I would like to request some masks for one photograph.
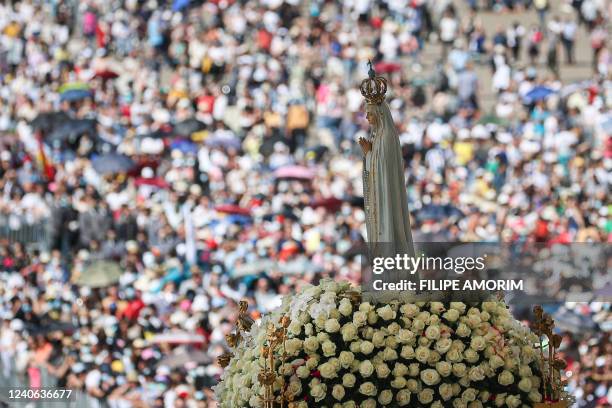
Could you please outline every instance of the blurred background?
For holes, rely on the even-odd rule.
[[[224,335],[232,329],[239,299],[248,298],[254,318],[280,304],[280,297],[327,276],[359,282],[360,265],[355,255],[365,236],[361,173],[361,152],[356,140],[368,132],[358,85],[366,76],[368,59],[389,81],[388,102],[400,133],[414,241],[479,241],[550,245],[577,242],[610,243],[612,228],[610,190],[612,115],[611,57],[608,40],[611,3],[603,0],[500,0],[188,1],[2,1],[0,14],[0,385],[51,386],[78,389],[76,407],[215,407],[212,389],[223,369],[214,360],[226,349]],[[560,321],[568,387],[580,407],[605,407],[611,404],[612,347],[609,338],[611,284],[593,293],[590,302],[549,304],[546,308]]]

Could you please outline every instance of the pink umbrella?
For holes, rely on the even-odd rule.
[[[201,335],[184,331],[171,331],[155,335],[150,341],[151,343],[156,344],[166,343],[171,344],[200,344],[205,342],[205,337]]]
[[[288,166],[282,167],[273,172],[276,179],[299,179],[308,180],[313,179],[315,174],[313,170],[303,166],[295,165]]]
[[[215,207],[216,211],[225,213],[230,214],[244,215],[249,216],[251,211],[247,208],[241,207],[235,204],[223,204]]]
[[[390,62],[386,62],[382,61],[375,64],[375,71],[378,73],[390,73],[399,71],[401,68],[400,64]]]

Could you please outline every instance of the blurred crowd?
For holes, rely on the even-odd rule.
[[[0,362],[4,378],[18,372],[35,385],[48,373],[62,386],[84,390],[99,406],[213,407],[211,388],[222,370],[213,360],[225,350],[225,335],[232,329],[239,298],[248,297],[254,318],[279,304],[279,298],[327,275],[359,282],[360,264],[353,255],[365,236],[359,145],[355,141],[369,132],[358,87],[366,72],[368,59],[389,81],[388,101],[401,137],[414,241],[521,241],[527,243],[611,242],[610,190],[612,114],[611,56],[607,42],[610,2],[590,0],[427,1],[188,1],[88,1],[5,1],[0,6]],[[568,333],[568,354],[576,357],[567,372],[570,386],[585,407],[610,406],[610,346],[608,333]],[[10,238],[35,226],[45,229],[44,239],[20,242]],[[582,63],[589,66],[583,78],[563,78],[561,67]],[[509,19],[490,33],[484,13],[505,13]],[[587,60],[577,58],[576,42],[582,36],[591,47]],[[591,303],[600,322],[609,318],[609,304]],[[521,16],[536,12],[536,24],[524,25]],[[198,355],[185,363],[180,353]],[[117,267],[121,274],[103,273]]]

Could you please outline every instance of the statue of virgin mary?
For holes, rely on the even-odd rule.
[[[389,107],[385,100],[385,95],[387,88],[386,80],[376,75],[370,64],[369,77],[361,83],[361,92],[366,100],[366,117],[372,127],[369,139],[361,138],[359,142],[364,153],[363,183],[364,187],[364,200],[366,215],[367,239],[371,254],[377,256],[394,256],[398,254],[407,254],[414,257],[414,251],[410,225],[403,160],[399,138]]]

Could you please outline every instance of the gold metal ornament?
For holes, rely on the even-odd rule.
[[[381,104],[385,100],[385,96],[387,89],[387,83],[386,79],[380,76],[376,76],[376,72],[373,68],[371,61],[368,61],[369,69],[368,74],[368,78],[363,80],[360,86],[360,90],[362,95],[366,100],[367,104]]]
[[[562,337],[557,334],[553,334],[554,325],[554,321],[550,315],[544,312],[542,306],[536,305],[533,310],[535,317],[535,321],[533,327],[533,331],[539,337],[540,361],[540,369],[542,377],[542,393],[544,402],[535,404],[534,407],[539,408],[564,408],[569,407],[571,402],[563,394],[563,390],[564,382],[561,378],[561,370],[565,368],[567,364],[564,360],[556,356],[556,352],[561,345]],[[544,356],[544,351],[545,345],[548,349],[548,356]],[[546,344],[544,344],[543,338],[546,338]]]
[[[218,357],[218,361],[219,365],[223,368],[226,368],[229,364],[231,360],[233,357],[233,353],[229,352],[226,352],[224,353]]]
[[[287,392],[287,386],[285,382],[284,377],[281,372],[280,378],[281,382],[279,396],[275,395],[274,386],[277,376],[276,365],[278,364],[281,370],[287,359],[285,343],[287,339],[287,329],[290,323],[289,317],[283,314],[278,321],[279,327],[276,327],[274,323],[270,322],[267,328],[267,336],[266,345],[261,348],[261,353],[264,360],[264,366],[261,370],[258,376],[259,382],[263,385],[264,393],[260,398],[263,403],[264,408],[287,408],[291,407],[294,396]]]

